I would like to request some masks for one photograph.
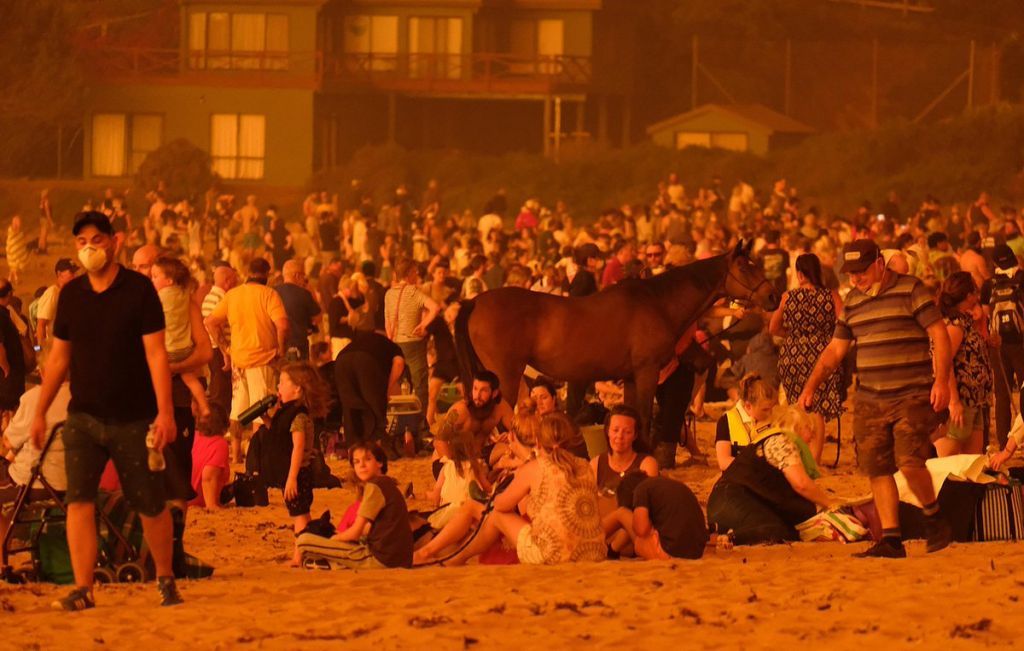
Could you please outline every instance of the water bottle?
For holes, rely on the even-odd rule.
[[[411,388],[410,384],[408,380],[403,378],[400,385],[400,389],[401,395],[411,395]]]
[[[146,444],[148,451],[148,466],[151,472],[159,472],[164,470],[166,466],[166,462],[162,451],[157,450],[155,446],[156,438],[156,430],[155,423],[150,425],[146,437]]]

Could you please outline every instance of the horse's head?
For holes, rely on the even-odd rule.
[[[773,311],[778,308],[780,298],[771,282],[765,278],[762,267],[754,262],[750,255],[753,241],[745,242],[739,242],[731,253],[726,254],[728,261],[728,269],[723,292],[729,297],[738,301],[755,304],[768,311]]]

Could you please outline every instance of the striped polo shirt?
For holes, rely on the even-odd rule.
[[[929,391],[934,381],[934,375],[927,327],[943,318],[930,293],[920,280],[913,276],[897,274],[894,280],[887,280],[877,296],[871,297],[855,288],[847,296],[846,303],[836,325],[834,338],[856,341],[856,363],[859,380],[859,389],[884,397]]]
[[[204,319],[209,316],[224,297],[226,292],[221,288],[213,285],[207,295],[205,296],[201,305],[201,313]],[[225,323],[222,327],[222,335],[226,343],[230,345],[231,336],[229,324]],[[210,338],[214,349],[218,347],[217,342],[212,336]]]

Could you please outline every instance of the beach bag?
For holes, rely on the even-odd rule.
[[[39,526],[38,549],[39,571],[39,580],[56,584],[65,585],[74,583],[74,575],[66,535],[65,517],[63,511],[57,507],[46,510],[41,524],[33,526],[33,530]]]
[[[1009,279],[996,281],[991,291],[990,305],[992,306],[991,330],[997,333],[1003,341],[1011,343],[1021,343],[1024,339],[1024,316],[1017,298],[1017,287]]]
[[[973,541],[1013,541],[1024,540],[1024,499],[1019,481],[1012,481],[1009,485],[989,484],[985,485],[985,492],[975,514]]]
[[[330,489],[342,487],[342,480],[332,474],[330,469],[325,460],[323,452],[319,449],[314,447],[309,465],[312,481],[312,488],[325,488]]]
[[[802,542],[818,542],[837,541],[846,543],[859,541],[869,537],[869,529],[853,516],[841,511],[822,511],[796,526]]]
[[[234,483],[235,506],[244,507],[269,506],[269,497],[268,490],[262,479],[258,474],[244,473],[236,473]]]

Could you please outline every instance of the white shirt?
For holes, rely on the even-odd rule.
[[[40,452],[30,440],[29,432],[35,413],[41,391],[41,386],[35,386],[22,395],[19,406],[4,434],[16,455],[8,470],[10,476],[18,485],[25,486],[31,477],[32,468],[40,456]],[[48,451],[43,464],[43,475],[55,490],[64,491],[67,487],[64,447],[62,439],[58,437]],[[59,388],[55,397],[45,415],[47,436],[56,424],[66,421],[68,406],[71,396],[68,382],[64,382]],[[37,483],[35,488],[42,488],[41,484]]]

